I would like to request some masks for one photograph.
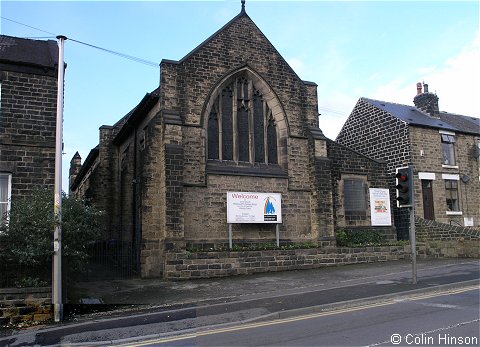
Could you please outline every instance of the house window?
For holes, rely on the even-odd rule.
[[[225,86],[215,100],[208,116],[207,132],[208,140],[208,159],[213,160],[253,163],[278,164],[277,137],[277,129],[275,120],[269,107],[260,92],[246,75],[238,75]]]
[[[445,180],[445,191],[446,197],[447,211],[456,212],[460,211],[458,193],[458,181],[456,180]]]
[[[443,164],[446,165],[455,165],[455,160],[454,145],[456,141],[455,139],[455,135],[447,134],[443,134],[442,132],[441,136],[442,144]]]
[[[11,191],[11,174],[9,173],[0,173],[0,222],[4,220],[7,216],[7,212],[8,213],[10,209]]]
[[[366,213],[367,205],[367,201],[366,186],[364,181],[359,179],[344,179],[344,208],[346,215],[353,214]]]
[[[480,161],[480,139],[477,139],[477,150],[476,152],[477,160]]]

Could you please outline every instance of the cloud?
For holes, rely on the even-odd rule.
[[[375,73],[368,76],[367,80],[373,83],[353,86],[349,89],[339,83],[342,76],[344,83],[351,83],[349,79],[339,74],[337,81],[329,80],[330,74],[321,79],[318,87],[319,97],[319,126],[327,137],[334,139],[337,135],[356,103],[359,97],[364,97],[413,106],[413,99],[416,94],[416,82],[426,82],[429,86],[429,91],[438,94],[440,110],[475,117],[480,117],[480,104],[477,99],[480,94],[480,67],[478,63],[480,59],[480,35],[474,41],[467,45],[457,54],[435,65],[419,67],[412,70],[410,74],[402,71],[395,75],[396,71],[392,71],[391,80],[387,83],[371,87],[374,82],[386,77]]]
[[[470,116],[480,117],[480,104],[477,99],[480,94],[480,68],[479,64],[480,58],[480,35],[477,35],[476,39],[456,56],[449,58],[440,69],[434,72],[426,74],[424,78],[430,87],[430,91],[436,92],[439,98],[439,109]]]
[[[416,70],[416,75],[402,76],[376,88],[370,97],[376,99],[410,105],[413,105],[413,99],[416,94],[416,82],[426,82],[429,86],[429,91],[437,94],[439,98],[439,106],[440,110],[469,116],[480,117],[480,104],[478,101],[478,95],[480,95],[480,67],[478,63],[480,60],[480,34],[474,40],[474,41],[464,47],[457,55],[450,57],[443,62],[435,66],[425,67],[421,67]]]

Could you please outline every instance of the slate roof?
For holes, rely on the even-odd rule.
[[[0,35],[0,63],[11,63],[31,66],[55,69],[58,64],[58,46],[56,41],[52,40],[34,40],[15,37],[10,36]]]
[[[365,98],[362,98],[374,106],[387,112],[393,116],[411,125],[421,126],[458,132],[480,135],[480,119],[446,112],[440,112],[439,119],[434,118],[414,106],[400,104]]]

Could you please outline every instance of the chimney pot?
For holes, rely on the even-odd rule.
[[[423,83],[424,91],[424,93],[428,93],[429,92],[428,89],[428,84]]]
[[[417,95],[421,94],[422,92],[422,85],[419,81],[416,85],[417,87]]]

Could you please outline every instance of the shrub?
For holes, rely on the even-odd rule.
[[[337,246],[342,247],[358,247],[367,246],[380,245],[385,243],[385,236],[378,232],[373,230],[358,231],[344,230],[337,230],[336,234]]]
[[[0,255],[0,261],[8,264],[10,268],[14,268],[18,279],[17,284],[28,283],[39,283],[50,282],[52,261],[54,220],[53,191],[44,189],[35,191],[31,197],[16,200],[12,202],[12,207],[8,216],[8,223],[0,223],[0,244],[3,249]],[[88,260],[87,246],[100,234],[101,218],[102,213],[93,207],[87,206],[80,200],[62,194],[62,267],[65,274],[70,276],[82,271],[87,264]]]

